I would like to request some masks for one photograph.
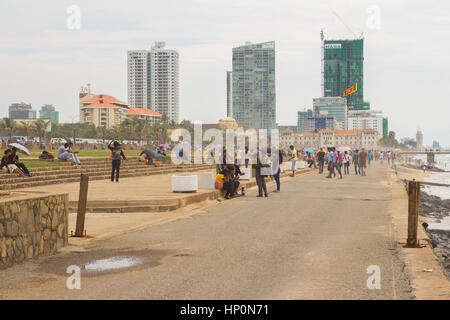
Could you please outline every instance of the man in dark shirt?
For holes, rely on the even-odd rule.
[[[325,153],[323,149],[322,149],[317,153],[317,157],[319,165],[319,174],[323,174],[324,163],[325,157]]]

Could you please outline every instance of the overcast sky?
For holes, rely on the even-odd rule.
[[[312,106],[312,98],[320,96],[320,28],[324,29],[326,39],[354,38],[364,32],[365,44],[364,80],[365,100],[371,102],[371,108],[381,110],[389,117],[389,128],[397,132],[397,137],[414,137],[418,127],[423,130],[425,143],[430,145],[434,138],[443,145],[450,146],[450,112],[448,95],[450,91],[450,0],[427,1],[408,0],[364,1],[211,0],[129,0],[125,1],[97,0],[82,1],[78,0],[0,0],[0,116],[7,116],[8,105],[17,102],[31,103],[37,111],[44,103],[53,104],[60,112],[60,122],[78,121],[78,94],[80,86],[91,83],[94,92],[110,94],[121,100],[127,101],[127,68],[126,51],[133,49],[148,49],[156,41],[165,41],[167,46],[178,50],[180,55],[180,119],[197,120],[210,123],[226,116],[226,71],[231,69],[232,48],[250,41],[254,43],[274,40],[276,44],[276,93],[277,123],[295,125],[297,111]],[[66,25],[70,15],[66,9],[73,4],[80,8],[80,29],[71,29]],[[352,31],[347,28],[336,15],[340,17]]]

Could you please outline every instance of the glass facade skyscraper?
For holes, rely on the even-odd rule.
[[[250,128],[261,129],[276,128],[276,104],[275,81],[275,41],[256,44],[247,43],[243,46],[233,48],[232,75],[232,85],[233,117],[237,122]]]

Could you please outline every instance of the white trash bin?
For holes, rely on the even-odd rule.
[[[198,179],[197,175],[187,175],[183,176],[177,175],[172,175],[172,191],[175,192],[196,192],[198,189]]]

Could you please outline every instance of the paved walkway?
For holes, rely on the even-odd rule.
[[[390,213],[391,187],[387,180],[386,167],[375,165],[370,168],[366,177],[351,175],[342,180],[325,178],[317,173],[283,179],[281,194],[270,193],[268,198],[255,198],[256,190],[252,190],[247,196],[223,202],[219,205],[194,209],[166,215],[178,215],[178,218],[74,246],[55,256],[40,259],[15,266],[2,272],[5,280],[0,286],[0,298],[65,299],[121,298],[151,299],[411,299],[413,294],[401,255],[401,249],[392,230],[392,218]],[[126,256],[141,259],[142,265],[122,270],[82,271],[82,290],[69,290],[65,287],[67,278],[66,269],[70,264],[82,266],[99,259]],[[377,265],[381,271],[381,290],[367,289],[367,267]]]
[[[88,193],[88,201],[97,201],[138,200],[167,199],[174,199],[186,197],[186,193],[175,193],[171,192],[171,176],[179,173],[164,174],[125,178],[121,178],[118,183],[107,180],[94,180],[89,182]],[[20,189],[20,192],[26,191],[37,192],[61,192],[69,194],[69,201],[78,201],[80,182],[66,183],[62,184],[41,186],[29,188]],[[216,171],[212,170],[201,170],[187,173],[191,175],[196,174],[200,183],[201,172]],[[198,193],[204,193],[211,190],[199,190]],[[181,175],[186,175],[186,172],[182,172]]]

